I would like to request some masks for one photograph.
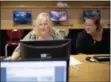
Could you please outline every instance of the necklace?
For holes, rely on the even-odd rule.
[[[93,43],[95,44],[96,43],[95,39]]]

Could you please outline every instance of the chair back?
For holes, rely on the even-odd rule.
[[[22,30],[18,30],[14,29],[12,30],[8,30],[7,33],[8,36],[10,41],[17,40],[19,41],[22,37],[24,35],[24,31]]]

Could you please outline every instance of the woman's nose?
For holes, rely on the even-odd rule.
[[[44,23],[41,27],[42,28],[46,27],[45,26]]]

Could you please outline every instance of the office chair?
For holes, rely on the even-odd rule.
[[[21,38],[24,34],[24,31],[22,30],[13,29],[11,30],[7,30],[7,34],[9,39],[6,44],[5,47],[5,57],[9,56],[8,55],[8,48],[7,50],[8,46],[17,46],[19,43]]]

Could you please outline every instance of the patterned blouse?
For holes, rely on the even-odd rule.
[[[54,27],[52,37],[48,40],[52,40],[53,38],[53,40],[60,39],[64,39],[64,37],[68,35],[68,30],[64,30],[56,29]],[[37,40],[35,31],[33,30],[29,32],[22,40],[23,41],[32,41]],[[20,52],[20,43],[16,48],[15,50],[16,52]]]

